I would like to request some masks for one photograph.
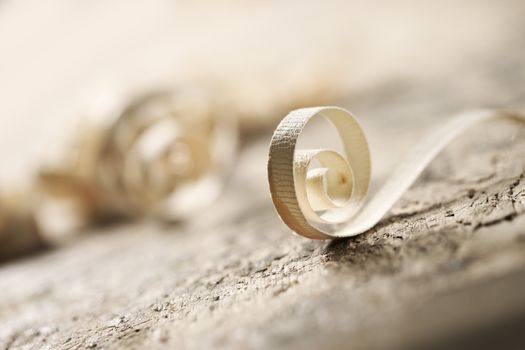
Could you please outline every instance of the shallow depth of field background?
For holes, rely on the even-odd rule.
[[[271,129],[282,115],[253,115],[249,112],[271,105],[276,94],[281,98],[294,94],[319,80],[336,91],[344,91],[345,96],[372,95],[391,82],[438,82],[453,79],[454,72],[468,70],[488,60],[501,60],[508,42],[519,42],[524,9],[520,1],[419,1],[415,0],[383,1],[195,1],[174,0],[126,1],[5,0],[0,3],[0,175],[0,189],[14,185],[21,186],[30,180],[37,165],[60,150],[74,127],[95,106],[116,91],[138,91],[157,86],[182,85],[195,82],[214,85],[217,94],[223,94],[247,110],[245,123]],[[478,96],[475,102],[491,104],[494,96]]]

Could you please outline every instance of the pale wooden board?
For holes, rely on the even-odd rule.
[[[440,341],[457,332],[464,338],[482,326],[497,330],[500,321],[510,317],[519,321],[525,307],[523,280],[525,272],[524,244],[525,182],[523,178],[524,145],[523,130],[507,124],[496,123],[479,127],[439,157],[418,183],[393,210],[391,215],[370,232],[356,238],[331,242],[310,241],[291,235],[275,214],[267,193],[264,169],[268,135],[248,143],[239,160],[239,166],[226,194],[197,220],[178,227],[162,227],[153,223],[137,223],[95,230],[71,245],[30,258],[2,265],[0,272],[2,342],[5,347],[98,348],[153,348],[226,346],[240,348],[351,346],[404,347],[418,341]],[[376,140],[383,130],[395,130],[397,124],[421,118],[433,123],[450,110],[462,107],[464,99],[447,85],[405,86],[398,84],[378,100],[373,95],[342,101],[343,105],[353,105],[356,114],[366,116],[364,123]],[[520,102],[524,91],[509,84],[506,95],[512,101]],[[484,77],[496,84],[499,77],[507,78],[499,74]],[[390,118],[374,119],[389,114],[395,116],[402,113],[404,119]],[[509,135],[515,135],[516,143],[509,143]]]
[[[86,348],[211,348],[404,348],[421,345],[460,345],[464,342],[516,342],[525,313],[525,181],[524,177],[525,141],[524,129],[503,123],[483,125],[445,151],[377,228],[356,238],[330,242],[309,241],[292,235],[275,214],[266,188],[265,167],[269,131],[262,132],[257,139],[246,140],[235,173],[222,199],[196,219],[179,226],[165,227],[147,221],[91,230],[69,245],[0,265],[0,343],[3,348],[67,349]],[[394,79],[339,102],[360,117],[371,137],[372,149],[380,164],[394,163],[397,156],[427,130],[453,112],[481,105],[523,107],[525,74],[521,27],[515,27],[515,33],[476,59],[459,63],[437,80]],[[388,172],[379,166],[379,178]]]

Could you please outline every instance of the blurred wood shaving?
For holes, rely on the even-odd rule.
[[[215,199],[225,182],[225,178],[232,168],[237,142],[236,122],[211,97],[202,91],[185,89],[150,92],[131,99],[109,123],[85,123],[79,127],[69,148],[65,148],[59,164],[41,166],[37,182],[32,189],[23,193],[10,194],[1,200],[0,221],[1,257],[11,257],[41,246],[44,241],[60,241],[62,234],[70,234],[80,228],[119,219],[147,217],[170,221],[183,219]],[[184,198],[179,198],[179,192],[184,192]]]

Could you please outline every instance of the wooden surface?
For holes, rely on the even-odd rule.
[[[68,246],[0,266],[0,343],[3,348],[40,348],[65,349],[88,348],[298,348],[398,348],[463,344],[482,339],[486,345],[493,341],[514,341],[525,314],[525,181],[524,176],[525,146],[524,128],[506,123],[491,123],[477,128],[447,149],[377,227],[359,237],[329,242],[311,241],[293,235],[278,219],[269,200],[264,171],[269,134],[247,142],[230,185],[222,199],[194,220],[180,226],[162,227],[154,223],[141,222],[93,230]],[[524,97],[522,66],[524,52],[518,52],[502,61],[491,59],[466,69],[453,81],[413,85],[408,82],[393,82],[372,93],[354,96],[340,103],[361,117],[372,139],[372,151],[387,161],[449,113],[477,104],[501,104],[519,106]]]
[[[151,222],[137,222],[90,230],[68,245],[0,265],[0,349],[114,349],[231,348],[248,349],[289,348],[413,348],[464,347],[468,345],[518,346],[525,318],[525,129],[514,124],[496,122],[482,125],[446,149],[378,226],[359,237],[334,241],[312,241],[292,235],[276,215],[270,201],[266,181],[266,156],[271,130],[245,141],[233,178],[220,200],[193,220],[177,226],[164,226]],[[370,137],[376,173],[380,181],[400,154],[427,131],[455,112],[480,106],[501,106],[522,109],[525,105],[525,55],[522,26],[514,27],[514,33],[481,56],[465,56],[437,79],[391,79],[340,101],[340,105],[353,111],[361,120]]]

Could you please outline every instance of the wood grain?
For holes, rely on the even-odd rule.
[[[480,126],[445,150],[377,227],[357,237],[328,242],[311,241],[291,235],[275,214],[268,194],[265,166],[271,130],[247,141],[225,196],[202,215],[179,226],[161,226],[150,221],[90,230],[72,244],[0,265],[0,347],[6,349],[152,348],[157,349],[186,348],[385,348],[391,349],[472,345],[517,345],[525,316],[525,172],[525,131],[500,122]],[[398,156],[426,130],[453,113],[474,107],[525,107],[525,55],[521,35],[511,36],[475,59],[459,62],[436,79],[390,79],[368,91],[354,92],[338,103],[364,118],[363,125],[370,137],[372,153],[386,165],[395,163]],[[388,174],[387,166],[377,170],[381,178]],[[513,27],[516,33],[524,33],[524,25]]]

